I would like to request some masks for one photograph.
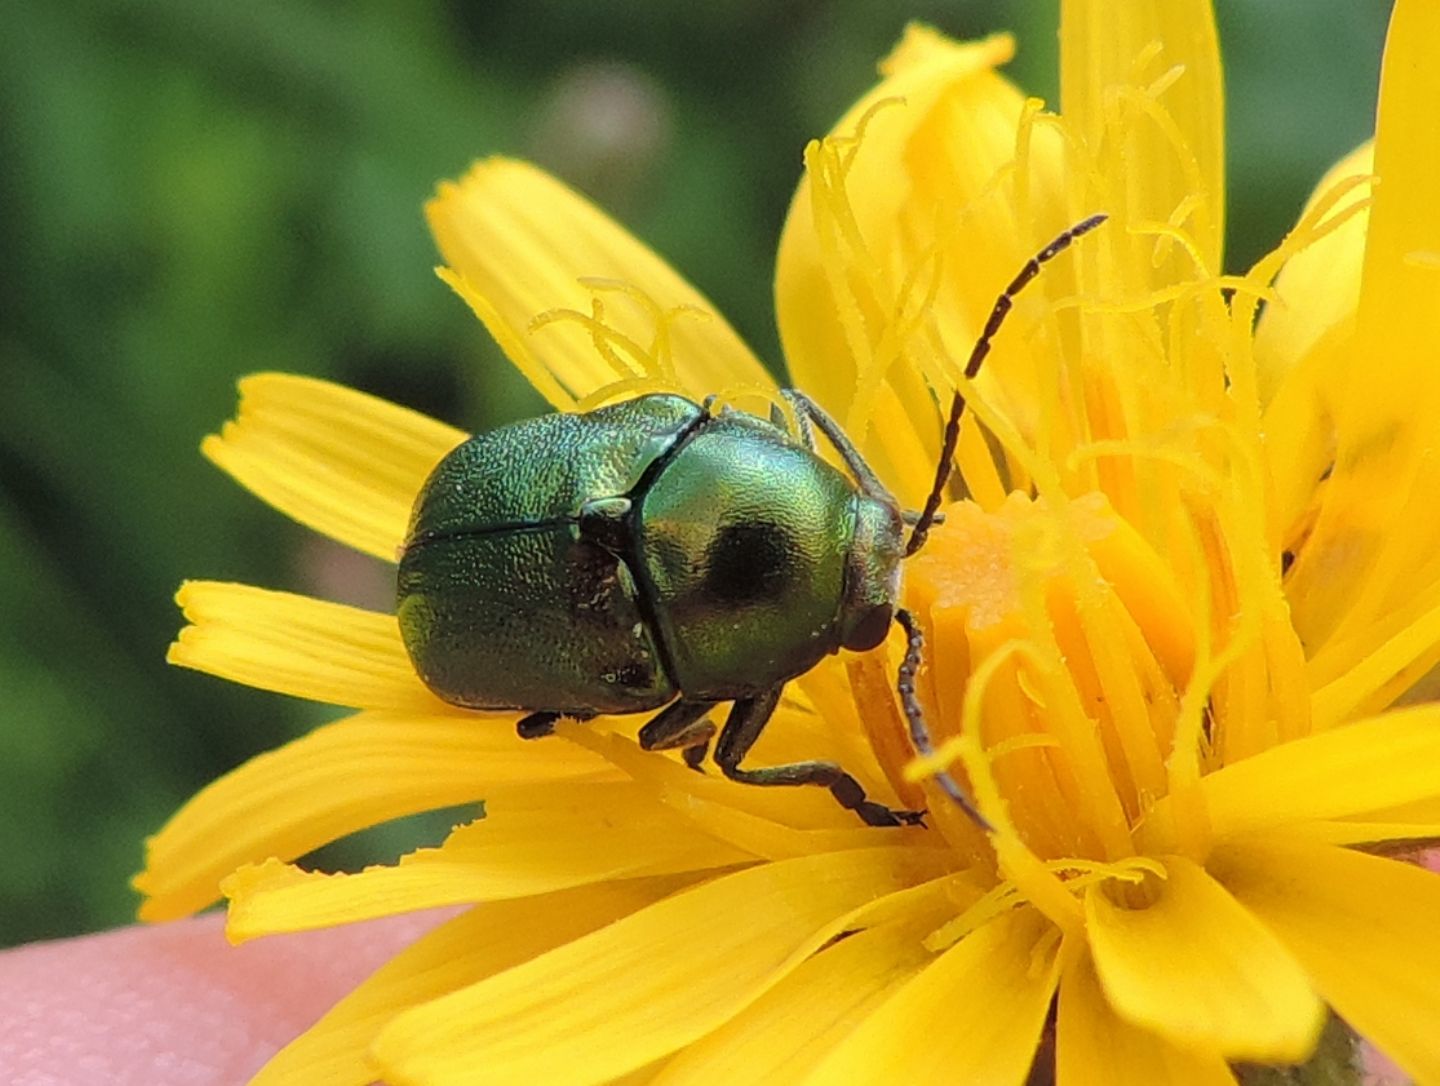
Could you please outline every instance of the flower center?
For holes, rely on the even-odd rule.
[[[1169,763],[1196,659],[1196,617],[1168,568],[1100,493],[1093,493],[1061,505],[1014,494],[992,514],[969,502],[948,509],[946,525],[907,569],[907,601],[927,626],[930,665],[921,675],[922,695],[928,704],[942,762],[962,754],[965,736],[977,740],[960,763],[980,797],[992,786],[1018,839],[1042,861],[1081,857],[1100,862],[1118,861],[1137,852],[1131,833],[1156,801],[1170,792]]]

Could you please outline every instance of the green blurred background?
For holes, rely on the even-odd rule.
[[[460,302],[430,273],[436,259],[419,211],[436,181],[497,150],[534,158],[587,191],[698,283],[766,357],[777,358],[770,285],[774,247],[807,139],[822,132],[873,79],[873,66],[912,16],[964,37],[1013,28],[1022,50],[1010,73],[1028,90],[1054,101],[1057,2],[816,0],[524,0],[237,4],[220,0],[9,0],[0,19],[0,649],[0,945],[127,922],[143,837],[209,778],[337,713],[166,667],[162,656],[179,620],[170,597],[183,577],[236,579],[385,607],[389,571],[315,539],[252,500],[197,455],[197,440],[232,413],[236,377],[267,368],[336,378],[474,428],[539,409]],[[1229,95],[1229,264],[1240,269],[1279,239],[1321,171],[1370,132],[1388,2],[1378,0],[1218,0]],[[445,815],[389,831],[326,858],[342,864],[441,832]]]

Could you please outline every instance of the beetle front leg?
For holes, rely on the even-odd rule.
[[[684,761],[689,768],[699,771],[715,731],[715,725],[704,718],[719,702],[697,700],[691,701],[679,700],[667,707],[645,725],[639,732],[639,745],[646,751],[682,748]]]
[[[750,699],[736,700],[716,744],[714,760],[726,777],[741,783],[764,786],[817,785],[827,787],[841,806],[853,811],[867,824],[873,826],[922,825],[924,812],[890,808],[867,799],[860,783],[836,763],[816,760],[756,769],[742,769],[739,765],[761,734],[778,704],[784,686],[779,686]]]
[[[922,516],[921,512],[913,510],[901,510],[901,519],[904,524],[912,527],[918,523]],[[943,524],[945,520],[944,514],[938,512],[932,517],[931,524]]]

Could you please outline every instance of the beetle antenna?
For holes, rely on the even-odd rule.
[[[992,341],[1012,308],[1016,297],[1039,273],[1041,266],[1069,247],[1075,240],[1099,226],[1109,216],[1100,212],[1085,219],[1064,231],[1028,261],[998,297],[979,337],[973,347],[964,371],[966,380],[973,380],[991,349]],[[960,424],[966,402],[962,392],[958,387],[953,396],[934,482],[921,513],[912,530],[905,552],[907,557],[918,551],[925,541],[935,518],[952,469],[952,463],[958,443]]]
[[[903,608],[895,610],[894,617],[906,633],[907,643],[905,653],[898,672],[897,687],[908,724],[912,743],[918,754],[928,757],[934,754],[934,744],[915,689],[915,680],[923,653],[923,634],[910,613]],[[985,832],[993,832],[993,827],[979,811],[971,797],[949,772],[943,769],[934,773],[934,778],[946,794]]]

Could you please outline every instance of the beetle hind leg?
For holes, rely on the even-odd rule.
[[[890,808],[868,799],[860,783],[836,763],[816,760],[756,769],[742,769],[739,765],[767,724],[780,698],[783,686],[765,692],[754,698],[736,700],[716,745],[715,761],[726,777],[737,782],[761,786],[817,785],[827,787],[841,806],[853,811],[867,824],[873,826],[923,825],[924,812]]]
[[[684,761],[689,768],[699,771],[717,728],[704,717],[719,702],[700,700],[679,700],[664,709],[647,723],[639,732],[639,743],[642,749],[649,751],[681,748]]]

